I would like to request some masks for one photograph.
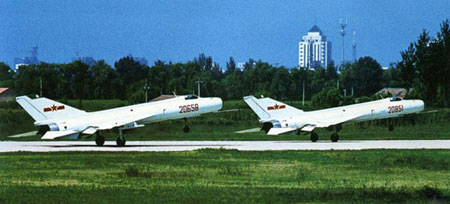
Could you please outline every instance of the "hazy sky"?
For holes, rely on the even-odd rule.
[[[15,57],[27,57],[32,46],[37,43],[39,47],[39,60],[49,62],[70,62],[78,49],[80,56],[91,56],[97,59],[104,59],[111,65],[120,58],[129,54],[146,58],[151,66],[156,59],[175,62],[186,62],[203,53],[211,57],[223,67],[231,55],[238,62],[243,62],[251,58],[294,68],[298,63],[298,43],[302,36],[316,23],[333,44],[332,59],[340,64],[342,57],[342,39],[339,33],[339,18],[348,18],[346,42],[346,59],[351,59],[351,31],[357,30],[357,56],[371,56],[385,66],[400,59],[400,51],[406,49],[410,42],[414,42],[425,27],[433,37],[438,32],[441,22],[450,16],[450,0],[416,1],[331,1],[303,1],[299,0],[287,1],[218,1],[163,0],[159,1],[139,0],[108,0],[78,0],[74,1],[48,0],[1,0],[0,5],[0,60],[12,64]]]

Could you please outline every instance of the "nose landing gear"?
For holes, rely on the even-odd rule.
[[[389,131],[393,131],[394,130],[394,126],[393,121],[390,117],[388,120],[388,129]]]
[[[185,122],[183,129],[184,132],[187,133],[191,130],[190,129],[188,125],[187,124],[187,118],[184,118],[184,122]]]

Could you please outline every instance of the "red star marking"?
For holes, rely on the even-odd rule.
[[[52,105],[54,106],[51,106],[51,111],[57,111],[57,107],[58,108],[56,105]]]
[[[287,106],[283,105],[280,105],[276,104],[273,106],[269,106],[268,105],[267,110],[276,110],[283,109]]]

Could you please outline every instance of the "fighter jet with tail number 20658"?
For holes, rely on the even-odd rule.
[[[34,125],[40,127],[38,133],[43,134],[42,139],[70,138],[77,139],[83,134],[92,135],[96,132],[96,145],[101,146],[105,143],[105,138],[98,133],[100,131],[117,128],[119,132],[119,136],[116,141],[118,146],[124,146],[126,141],[123,135],[123,130],[138,128],[144,126],[144,124],[174,119],[184,119],[199,116],[205,113],[216,112],[221,109],[223,104],[221,98],[211,97],[202,98],[195,95],[185,95],[181,96],[171,95],[165,95],[157,98],[147,103],[133,105],[94,112],[87,112],[75,108],[43,97],[41,98],[32,99],[26,96],[20,96],[15,99],[27,112],[35,121]],[[185,124],[183,130],[188,133],[189,127]]]
[[[248,105],[259,117],[259,122],[263,124],[262,129],[269,135],[277,135],[296,131],[303,132],[310,132],[310,138],[312,142],[316,142],[319,138],[318,134],[313,131],[317,128],[333,128],[335,129],[330,138],[332,142],[337,142],[339,138],[338,131],[342,129],[341,124],[351,122],[359,122],[371,120],[398,117],[407,114],[418,112],[424,110],[424,102],[421,100],[404,100],[397,97],[387,98],[379,100],[357,104],[306,112],[295,108],[281,102],[268,98],[262,98],[258,99],[253,96],[247,96],[243,99]],[[389,123],[389,129],[393,131],[392,120]]]

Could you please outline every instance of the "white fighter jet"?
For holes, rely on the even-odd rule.
[[[391,118],[421,111],[424,109],[424,102],[421,100],[403,100],[397,97],[387,98],[379,100],[357,104],[306,112],[295,108],[281,102],[268,98],[262,98],[258,99],[253,96],[247,96],[243,99],[248,105],[259,117],[259,122],[263,124],[262,129],[269,135],[277,135],[296,131],[301,132],[309,132],[311,141],[316,142],[319,138],[318,134],[313,131],[317,128],[331,128],[336,129],[330,138],[332,142],[337,142],[339,138],[338,131],[342,129],[341,124],[351,122],[359,122],[377,119]],[[394,130],[391,120],[389,123],[389,130]]]
[[[32,99],[26,96],[20,96],[15,99],[27,112],[35,121],[34,125],[40,127],[38,133],[43,135],[41,139],[54,139],[62,137],[76,139],[80,138],[80,134],[92,135],[96,132],[96,145],[101,146],[105,143],[105,138],[99,134],[99,131],[117,128],[119,132],[119,136],[116,141],[118,146],[124,146],[126,141],[122,132],[124,130],[143,127],[144,124],[174,119],[185,119],[198,116],[205,113],[216,112],[222,108],[222,99],[214,97],[201,98],[194,95],[186,95],[180,96],[172,95],[165,95],[152,100],[150,102],[94,112],[87,112],[75,108],[43,97],[41,98]],[[189,127],[185,124],[183,130],[188,133]]]

